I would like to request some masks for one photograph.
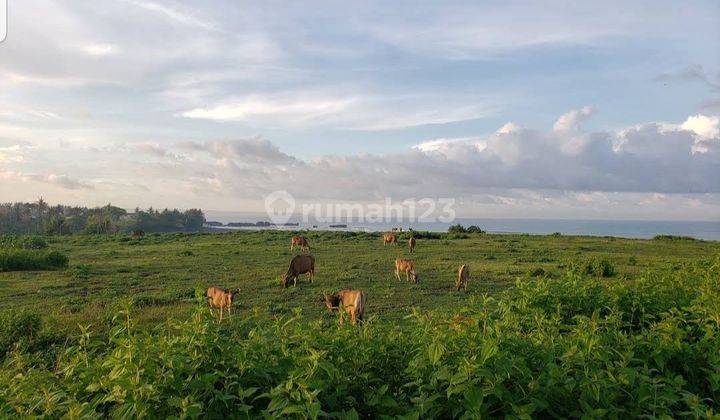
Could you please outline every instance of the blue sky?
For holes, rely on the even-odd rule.
[[[264,194],[286,188],[306,200],[352,200],[367,202],[387,197],[453,196],[464,216],[720,219],[718,129],[720,109],[720,5],[717,1],[551,2],[288,2],[62,1],[31,0],[9,4],[8,37],[0,46],[0,200],[34,200],[41,195],[51,202],[168,206],[258,211]],[[313,182],[314,194],[295,184],[298,176]],[[679,180],[657,181],[674,173]],[[545,174],[539,164],[551,166]]]

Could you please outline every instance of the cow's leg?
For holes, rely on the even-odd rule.
[[[351,323],[352,325],[356,325],[356,314],[354,310],[350,312],[351,318]]]
[[[220,310],[220,316],[219,321],[221,322],[223,318],[223,308],[221,305]]]
[[[298,278],[298,276],[295,276],[293,279],[294,283],[294,287],[296,287]]]
[[[401,281],[399,273],[399,269],[398,271],[397,267],[395,273],[398,280],[399,281]]]

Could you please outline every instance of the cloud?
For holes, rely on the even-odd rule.
[[[705,140],[716,138],[720,138],[720,118],[716,116],[708,116],[697,114],[699,115],[690,116],[679,128],[694,132],[700,139]]]
[[[266,95],[253,95],[243,98],[224,101],[216,105],[196,108],[181,112],[178,116],[187,118],[209,120],[220,122],[242,122],[261,127],[284,128],[334,127],[349,130],[381,131],[429,125],[446,124],[482,118],[493,114],[500,105],[492,107],[483,103],[469,105],[457,100],[440,103],[438,98],[430,96],[416,95],[392,97],[349,93],[342,95],[328,95],[321,92],[305,91]]]
[[[189,26],[197,27],[202,29],[211,30],[216,29],[216,25],[212,22],[200,18],[188,11],[182,11],[176,8],[168,7],[158,3],[149,1],[128,1],[133,5],[146,10],[157,13],[169,19],[174,22]]]
[[[203,143],[193,142],[184,142],[179,145],[184,150],[199,152],[204,152],[218,159],[232,159],[243,162],[252,163],[276,163],[280,164],[299,163],[295,158],[280,151],[279,148],[266,139],[258,138],[252,139],[244,139],[232,141],[223,141],[219,140],[209,141]]]
[[[442,196],[465,197],[486,189],[507,189],[678,194],[685,193],[720,193],[720,140],[714,130],[715,117],[691,116],[685,123],[672,125],[656,123],[641,124],[616,132],[605,131],[588,133],[579,132],[579,122],[591,114],[590,107],[562,114],[550,131],[528,129],[515,125],[506,125],[488,136],[436,139],[421,143],[403,152],[383,155],[321,156],[306,162],[284,153],[269,141],[258,139],[184,144],[185,149],[206,154],[216,160],[205,162],[203,170],[213,181],[214,191],[221,187],[225,193],[259,194],[285,188],[300,198],[372,200],[387,196],[393,197]],[[698,133],[714,137],[698,143]],[[289,175],[303,183],[289,183]]]
[[[66,175],[25,173],[12,171],[0,171],[0,179],[5,181],[38,182],[56,185],[62,188],[71,190],[84,189],[95,189],[92,185],[87,183],[70,177]]]
[[[694,64],[676,72],[667,72],[659,75],[653,80],[663,82],[676,80],[693,81],[699,81],[701,82],[713,90],[720,90],[720,79],[714,80],[708,75],[702,65],[698,64]]]
[[[256,96],[252,96],[247,98],[214,106],[209,108],[198,108],[184,112],[180,115],[189,118],[206,119],[218,121],[245,121],[267,117],[271,117],[277,120],[284,120],[290,123],[297,123],[317,119],[327,115],[337,113],[347,108],[353,99],[300,100],[283,98],[277,99]]]
[[[588,119],[592,115],[593,111],[592,107],[587,106],[576,110],[572,110],[560,116],[554,124],[553,129],[556,131],[578,131],[582,122]]]
[[[80,48],[87,54],[93,56],[106,56],[114,54],[117,52],[115,46],[110,44],[89,44]]]

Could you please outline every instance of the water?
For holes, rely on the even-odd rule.
[[[446,231],[451,224],[476,225],[489,232],[500,233],[551,234],[555,232],[568,235],[609,236],[632,238],[650,238],[661,234],[693,237],[698,239],[713,240],[720,240],[720,221],[651,221],[629,220],[592,220],[552,219],[499,219],[477,218],[458,218],[452,223],[429,222],[429,223],[396,221],[379,223],[365,223],[351,220],[327,222],[310,221],[306,223],[299,218],[294,218],[289,221],[300,225],[298,226],[278,227],[274,229],[312,229],[315,224],[318,230],[383,231],[388,231],[394,227],[401,227],[406,230],[410,228],[417,230],[432,231]],[[246,222],[269,221],[267,215],[263,213],[219,212],[209,211],[205,213],[208,220],[226,223],[231,222]],[[329,228],[335,224],[347,224],[347,228]]]

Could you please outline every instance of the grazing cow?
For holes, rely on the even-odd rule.
[[[219,320],[222,321],[223,315],[223,309],[226,309],[229,316],[231,312],[231,306],[234,300],[235,295],[239,293],[239,289],[232,291],[229,289],[224,290],[218,287],[213,286],[208,288],[206,293],[207,301],[211,309],[218,308],[220,309],[220,316]]]
[[[145,234],[145,232],[143,230],[137,229],[132,232],[132,237],[135,238],[139,238],[144,236]]]
[[[311,255],[296,255],[291,261],[289,268],[285,275],[282,278],[281,282],[283,287],[287,288],[290,281],[292,280],[295,287],[297,284],[297,279],[299,275],[308,273],[311,284],[313,281],[315,266],[315,258]]]
[[[397,237],[395,234],[391,233],[384,233],[383,236],[383,244],[385,245],[389,243],[392,244],[397,244]]]
[[[408,241],[409,252],[412,253],[414,252],[414,248],[416,243],[416,240],[414,236],[411,236]]]
[[[293,250],[296,245],[300,247],[302,251],[306,251],[309,252],[310,250],[307,238],[303,236],[293,236],[291,240],[291,244],[290,251],[294,251]]]
[[[462,286],[466,292],[467,291],[467,287],[470,275],[469,267],[465,264],[459,267],[457,279],[455,283],[456,290],[460,290]]]
[[[418,276],[415,271],[414,266],[414,261],[400,258],[396,258],[395,262],[396,269],[395,272],[398,281],[401,281],[400,276],[400,272],[404,272],[406,275],[406,280],[410,282],[412,277],[412,283],[418,283]]]
[[[403,232],[403,228],[401,227],[394,227],[390,230],[393,232],[398,232],[402,233]]]
[[[336,310],[339,311],[344,310],[350,317],[351,322],[354,326],[357,321],[362,321],[364,315],[366,300],[366,296],[364,292],[359,290],[342,290],[338,292],[330,295],[324,294],[324,300],[327,307],[331,312]],[[343,316],[341,314],[339,322],[343,326]]]

